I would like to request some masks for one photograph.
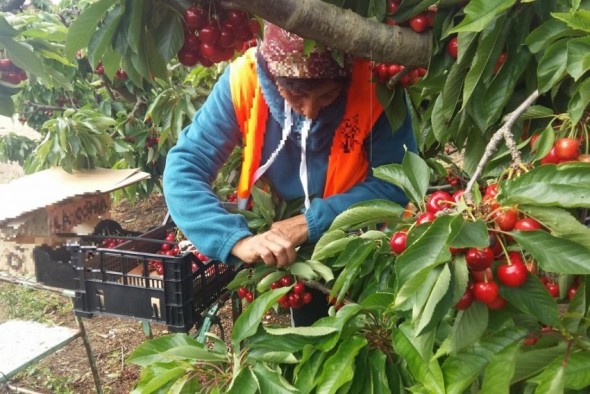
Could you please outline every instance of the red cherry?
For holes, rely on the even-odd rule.
[[[431,194],[428,198],[426,203],[426,207],[427,211],[434,213],[438,212],[446,208],[450,208],[452,206],[453,198],[449,193],[445,191],[440,190]]]
[[[207,44],[212,45],[216,44],[216,43],[219,38],[220,34],[220,30],[215,23],[209,23],[208,25],[202,28],[198,32],[198,36],[201,42]]]
[[[227,12],[227,19],[232,25],[237,26],[243,25],[247,23],[248,21],[248,17],[247,13],[242,10],[234,9],[231,10]]]
[[[199,51],[200,41],[197,36],[191,33],[189,34],[185,34],[183,48],[188,50],[191,51]]]
[[[396,64],[391,64],[387,66],[387,77],[390,78],[391,78],[396,75],[404,69],[404,66]]]
[[[499,289],[498,285],[494,282],[478,282],[474,284],[473,294],[475,299],[479,301],[487,304],[495,301],[499,294]]]
[[[417,226],[418,225],[425,223],[432,222],[436,219],[436,216],[431,212],[425,212],[417,217],[416,222]]]
[[[497,196],[498,192],[498,186],[495,182],[494,184],[491,184],[486,187],[484,195],[487,196],[494,198]]]
[[[538,333],[534,332],[533,333],[529,333],[523,340],[523,345],[526,346],[531,346],[535,345],[538,341],[539,340],[539,336]]]
[[[556,155],[560,161],[569,161],[574,160],[578,157],[579,153],[579,145],[580,143],[577,139],[564,137],[565,138],[558,138],[554,145],[556,150]]]
[[[243,298],[248,294],[248,290],[244,287],[240,287],[239,289],[238,287],[237,293],[238,297]]]
[[[205,10],[199,7],[195,6],[191,6],[184,11],[183,18],[185,23],[188,30],[192,32],[203,27],[207,24],[209,19]]]
[[[293,289],[292,291],[296,294],[303,294],[305,291],[305,286],[303,282],[301,281],[297,281],[295,285],[294,284]]]
[[[517,209],[512,207],[512,208],[501,209],[501,210],[496,212],[494,216],[494,220],[499,229],[503,231],[512,231],[516,222],[518,219],[518,213]]]
[[[400,3],[400,0],[388,0],[387,3],[387,13],[390,14],[394,14],[398,11]]]
[[[534,219],[529,217],[517,220],[514,226],[514,230],[519,231],[531,231],[541,229],[541,224]]]
[[[470,269],[476,271],[483,271],[490,267],[493,262],[494,258],[494,253],[492,249],[488,247],[483,248],[470,248],[465,255],[467,264]]]
[[[480,271],[470,271],[470,274],[472,278],[473,278],[475,282],[486,282],[493,281],[493,273],[491,268],[487,268],[486,270]]]
[[[465,191],[464,189],[459,189],[452,194],[452,199],[457,203],[458,203],[463,199],[463,195]]]
[[[392,251],[398,255],[404,252],[407,246],[407,234],[405,230],[394,232],[390,240],[389,244]]]
[[[311,293],[309,292],[304,292],[301,298],[302,298],[304,304],[308,304],[312,301],[313,297]]]
[[[490,310],[498,310],[502,309],[506,306],[507,302],[502,297],[498,296],[497,298],[492,301],[486,304]]]
[[[118,69],[115,74],[115,78],[119,80],[125,80],[129,77],[128,76],[125,70],[121,69]]]
[[[420,33],[425,31],[428,27],[428,20],[425,14],[421,13],[411,18],[408,23],[411,28],[416,32]]]
[[[496,63],[494,67],[493,73],[495,76],[499,70],[505,62],[507,58],[507,54],[506,52],[502,52],[499,56]]]
[[[547,283],[545,283],[545,287],[546,287],[550,294],[553,298],[558,298],[560,294],[560,290],[559,285],[555,282],[551,281],[547,281]]]
[[[6,72],[2,73],[2,80],[3,80],[13,85],[17,85],[21,82],[21,78],[18,72],[14,71],[8,71],[10,72]]]
[[[511,263],[520,263],[524,264],[524,261],[520,252],[513,251],[509,251],[511,252],[508,252],[508,262]]]
[[[297,309],[303,305],[303,301],[300,295],[296,293],[290,293],[289,296],[289,302],[292,308],[293,308]]]
[[[252,292],[248,292],[245,296],[246,301],[250,303],[253,302],[254,298],[254,294]]]
[[[218,55],[218,47],[214,45],[203,42],[201,42],[200,47],[200,52],[202,56],[216,63],[215,59]]]
[[[469,308],[472,305],[474,297],[473,295],[473,291],[468,287],[463,295],[455,305],[455,309],[460,310],[465,310]]]
[[[0,71],[3,72],[13,71],[15,67],[11,59],[7,58],[4,58],[0,59]]]
[[[498,278],[500,282],[507,286],[512,287],[519,287],[523,285],[527,280],[528,272],[527,268],[525,264],[519,261],[512,261],[512,264],[503,264],[498,267],[497,274]]]
[[[251,18],[248,22],[248,26],[250,31],[254,36],[258,34],[259,33],[261,29],[260,22],[255,18]]]
[[[288,275],[284,275],[280,280],[280,282],[284,288],[285,287],[291,285],[292,282],[292,278]]]
[[[557,155],[557,151],[555,145],[551,148],[551,149],[549,153],[540,160],[541,165],[548,164],[559,164],[560,161]]]
[[[198,53],[194,51],[190,51],[184,48],[179,51],[177,55],[179,62],[185,66],[190,67],[195,66],[199,61]]]
[[[578,289],[578,285],[574,285],[568,289],[568,299],[571,301],[574,297]]]
[[[233,47],[235,39],[234,33],[230,28],[226,26],[222,26],[220,30],[219,40],[218,41],[218,45],[224,48],[228,48]]]

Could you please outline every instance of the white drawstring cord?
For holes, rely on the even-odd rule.
[[[309,133],[311,126],[312,120],[306,117],[304,121],[303,126],[301,132],[301,155],[299,173],[300,180],[302,185],[305,197],[305,201],[304,202],[306,210],[310,208],[310,201],[308,187],[308,175],[307,171],[306,150],[306,145]]]

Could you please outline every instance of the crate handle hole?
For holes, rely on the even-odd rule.
[[[98,300],[100,311],[104,311],[104,293],[103,289],[98,289],[96,293]]]
[[[160,306],[160,302],[159,298],[153,297],[151,297],[151,302],[153,314],[153,318],[158,319],[160,319],[160,312],[159,314]]]

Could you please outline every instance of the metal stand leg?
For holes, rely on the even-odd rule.
[[[80,333],[87,355],[87,356],[92,373],[95,385],[97,394],[103,394],[97,367],[94,358],[88,337],[86,333],[82,318],[75,316],[76,324],[77,322]]]

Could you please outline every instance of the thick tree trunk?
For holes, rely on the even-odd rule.
[[[430,57],[432,39],[429,33],[419,34],[408,28],[388,25],[362,17],[355,13],[319,0],[225,0],[223,4],[242,8],[289,31],[306,38],[315,40],[335,49],[352,54],[359,57],[371,59],[380,62],[400,64],[408,66],[426,66]]]

